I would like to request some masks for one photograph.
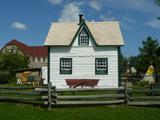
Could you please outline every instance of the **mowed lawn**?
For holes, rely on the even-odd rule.
[[[115,106],[111,106],[91,107],[86,107],[60,108],[56,108],[52,110],[48,111],[47,108],[45,108],[29,105],[22,104],[6,103],[0,103],[0,120],[160,120],[160,108],[156,108],[138,107],[133,107]]]

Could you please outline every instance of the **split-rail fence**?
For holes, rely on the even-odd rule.
[[[158,87],[154,88],[154,87],[150,88],[136,89],[128,88],[127,84],[125,81],[124,86],[117,88],[72,88],[58,89],[50,83],[47,86],[35,88],[36,87],[28,87],[22,86],[12,87],[0,86],[0,101],[18,102],[25,103],[44,105],[48,107],[48,109],[49,109],[60,106],[61,107],[67,106],[71,107],[76,106],[87,106],[108,105],[118,105],[116,104],[128,106],[129,105],[134,106],[132,105],[141,106],[147,106],[149,105],[156,106],[160,105],[160,90]]]

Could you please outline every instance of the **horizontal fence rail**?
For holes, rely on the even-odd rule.
[[[57,99],[86,99],[86,98],[90,99],[103,98],[117,98],[115,97],[119,98],[122,97],[123,99],[124,95],[122,94],[103,94],[99,95],[83,95],[69,96],[57,96]],[[43,99],[48,99],[48,96],[42,96]]]
[[[124,90],[124,88],[122,87],[120,88],[75,88],[77,89],[73,88],[60,89],[56,89],[56,92],[76,92],[89,91],[107,91],[105,90],[110,91],[117,91]]]
[[[0,86],[0,101],[18,102],[23,103],[37,104],[41,104],[43,103],[42,99],[42,95],[44,95],[44,93],[42,92],[37,92],[35,91],[35,87],[25,86]]]
[[[40,95],[42,94],[37,92],[31,91],[33,92],[20,91],[0,91],[0,94],[11,94],[24,95]]]
[[[52,105],[108,105],[119,104],[123,104],[124,102],[124,100],[113,100],[111,101],[58,101],[55,103],[56,102],[51,102]],[[48,104],[47,100],[44,104],[48,105]]]
[[[156,101],[143,102],[137,101],[139,102],[129,102],[129,105],[132,106],[155,106],[159,105],[160,107],[160,102]]]
[[[74,99],[72,100],[77,99],[91,99],[104,98],[123,98],[124,96],[124,94],[102,94],[100,95],[83,95],[79,96],[81,95],[73,96],[57,96],[57,99]]]
[[[3,89],[8,89],[6,90],[12,89],[16,90],[16,89],[20,90],[19,89],[23,90],[21,89],[34,89],[36,87],[23,86],[0,86],[1,91]]]
[[[160,87],[159,89],[157,88],[153,89],[149,88],[137,89],[139,88],[130,90],[130,93],[128,94],[132,94],[131,95],[129,99],[130,100],[128,104],[128,105],[137,106],[149,106],[160,105]]]
[[[41,98],[33,98],[27,97],[29,98],[25,97],[19,97],[5,96],[0,96],[0,100],[7,100],[20,101],[32,101],[41,100]]]

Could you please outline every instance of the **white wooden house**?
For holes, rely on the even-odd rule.
[[[98,79],[99,81],[95,87],[100,87],[115,88],[120,85],[120,72],[119,67],[120,69],[119,59],[120,47],[124,45],[123,39],[120,31],[119,22],[115,21],[107,22],[87,22],[84,20],[82,15],[79,15],[79,22],[56,22],[51,25],[50,29],[44,44],[46,46],[48,46],[48,82],[52,82],[52,84],[58,88],[68,88],[68,85],[66,83],[66,79],[76,80],[80,80],[82,79],[87,80]]]

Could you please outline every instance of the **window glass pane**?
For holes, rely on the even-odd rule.
[[[71,74],[72,68],[72,59],[70,58],[61,58],[60,61],[60,74]]]
[[[96,58],[95,61],[95,68],[96,72],[95,70],[96,74],[107,74],[107,69],[108,71],[107,67],[108,67],[107,63],[108,65],[107,58]]]
[[[82,30],[79,36],[79,44],[82,45],[88,45],[89,41],[89,39],[88,35],[85,30]]]

